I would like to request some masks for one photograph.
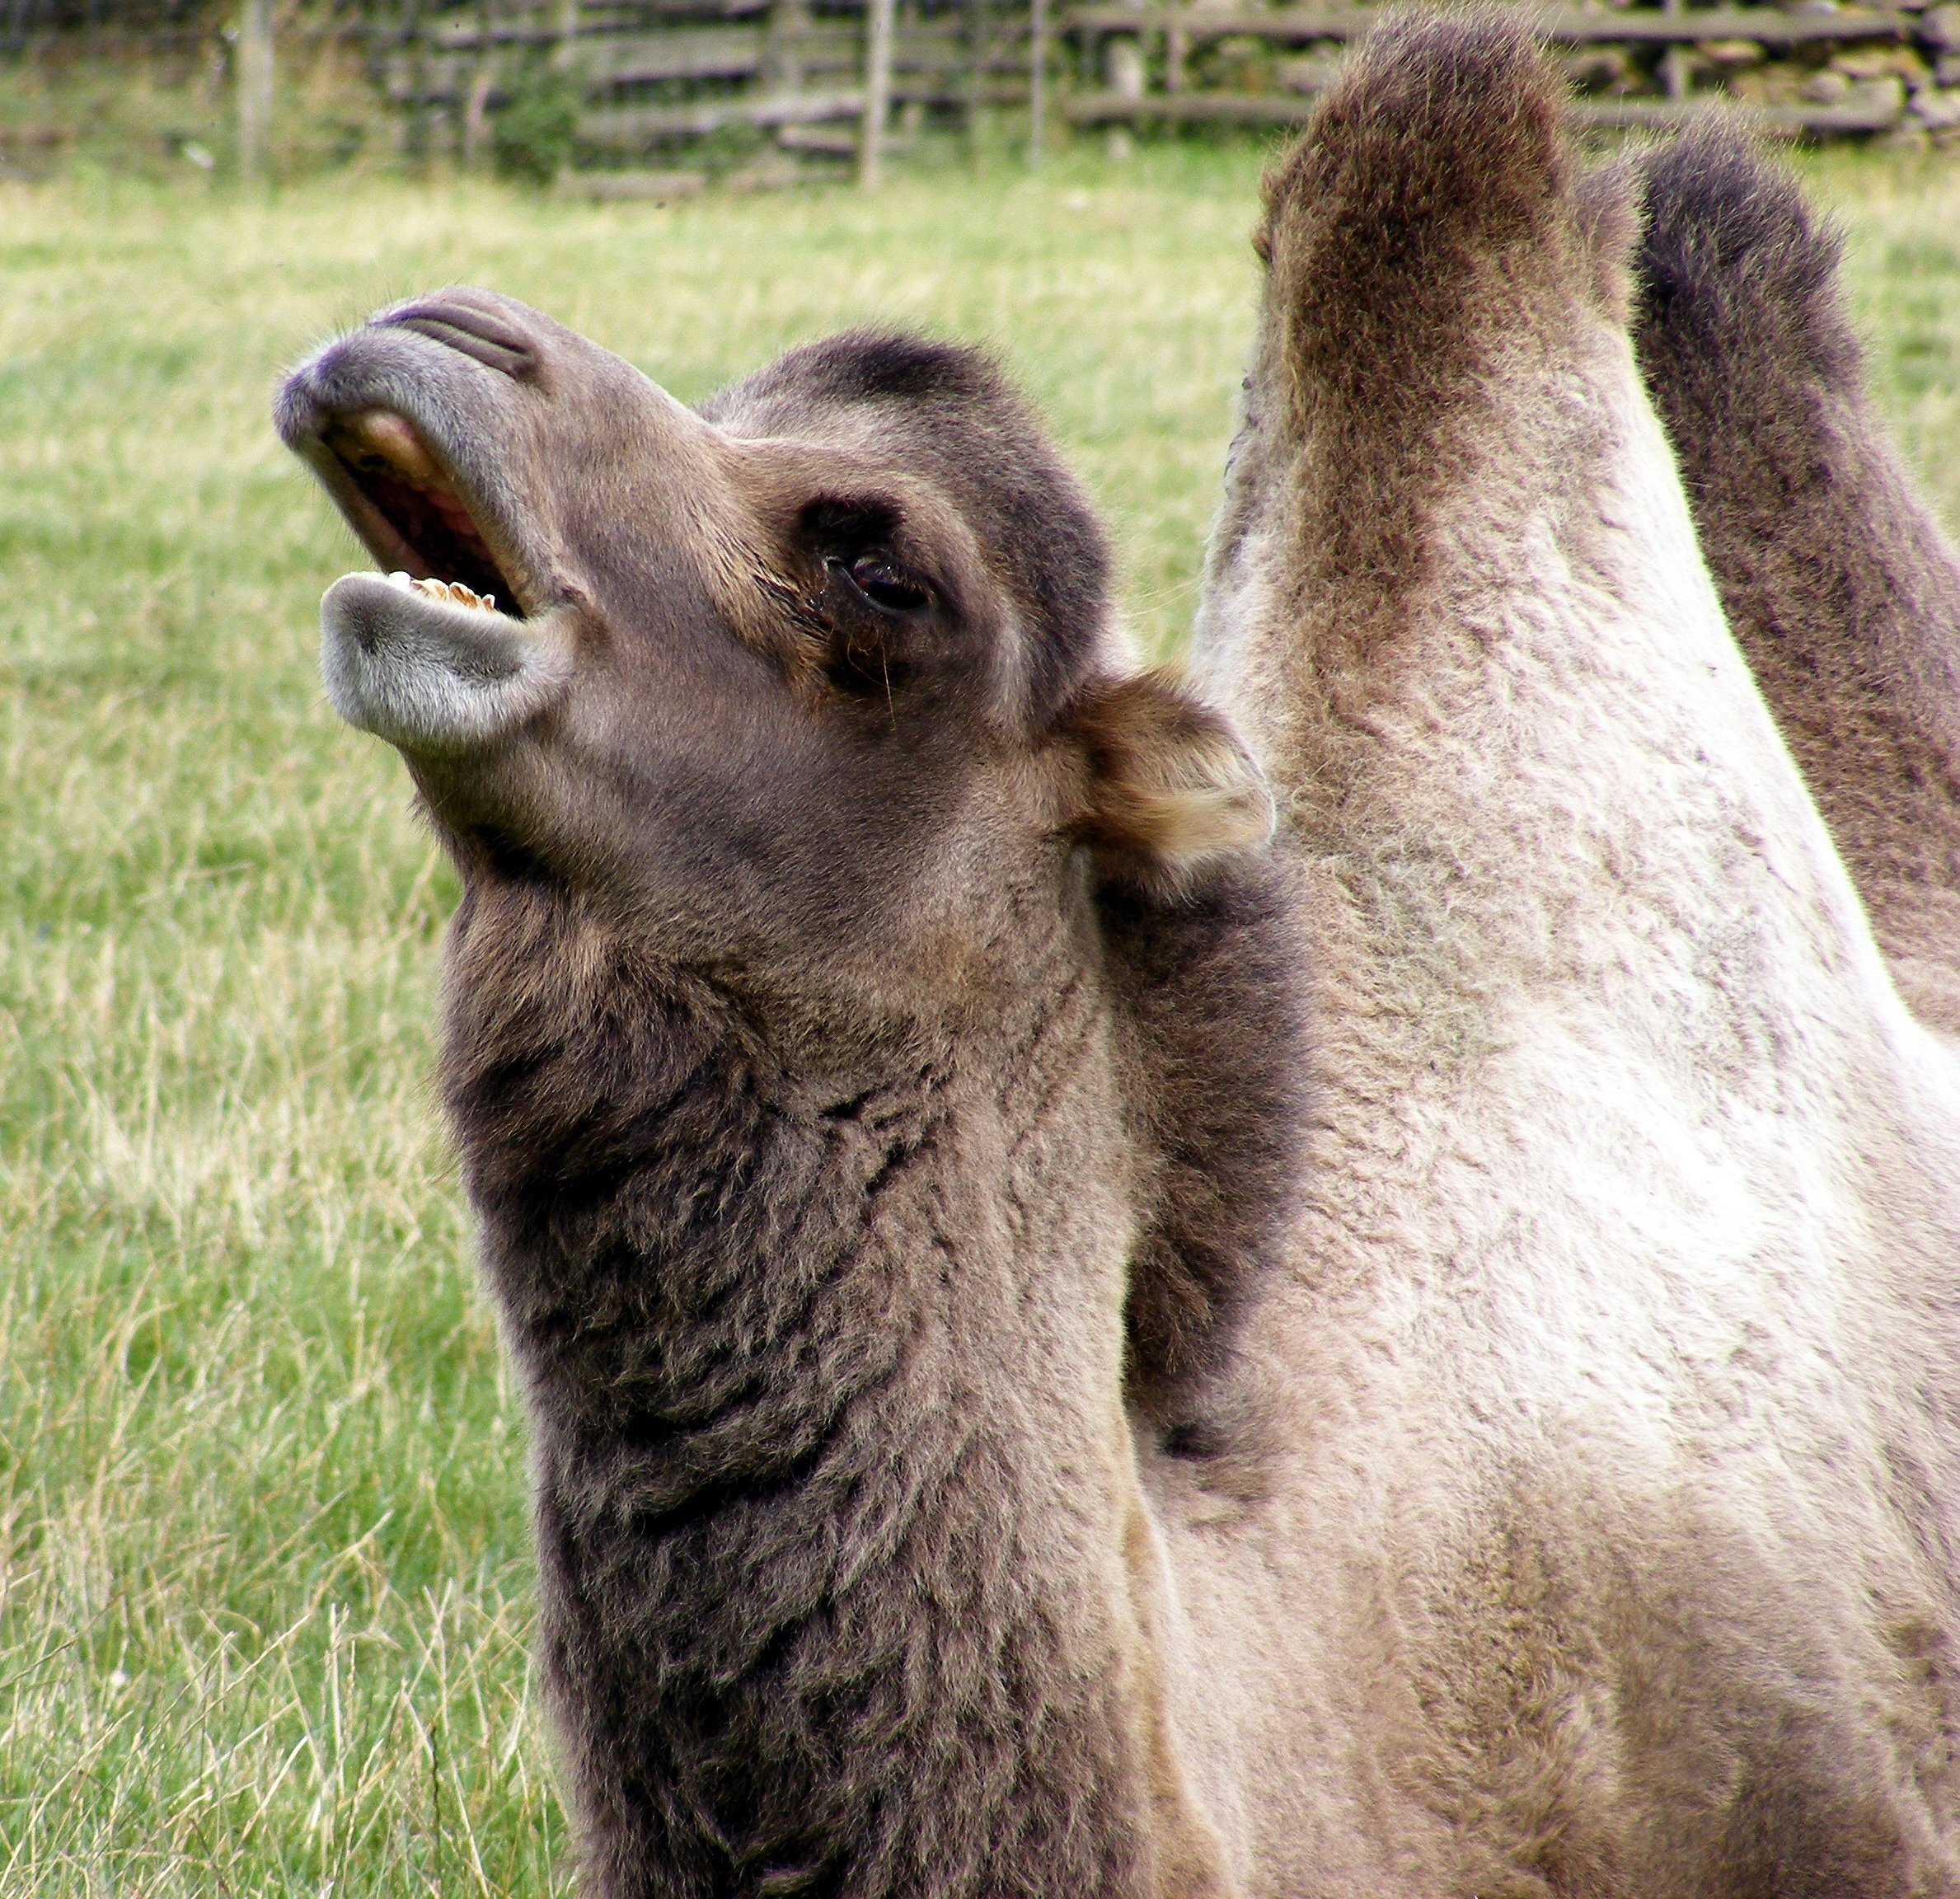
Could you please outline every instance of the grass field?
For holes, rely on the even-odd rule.
[[[1078,153],[1031,178],[1010,167],[901,181],[873,203],[849,194],[579,210],[480,187],[320,185],[264,203],[101,182],[0,192],[0,1894],[532,1894],[562,1890],[564,1832],[527,1678],[529,1610],[522,1423],[469,1263],[465,1217],[426,1087],[436,940],[453,887],[411,818],[399,766],[326,712],[312,661],[318,593],[358,558],[325,503],[272,438],[265,411],[280,367],[382,299],[453,278],[487,284],[544,306],[693,398],[794,340],[866,319],[992,340],[1041,403],[1115,528],[1133,622],[1161,649],[1185,624],[1250,324],[1255,152],[1165,145],[1115,169]],[[1883,399],[1951,525],[1960,521],[1960,166],[1851,154],[1810,162],[1853,234],[1852,280]]]

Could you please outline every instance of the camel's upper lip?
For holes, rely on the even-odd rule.
[[[516,314],[492,306],[483,293],[447,293],[394,307],[321,352],[289,377],[277,406],[280,433],[313,468],[383,570],[401,570],[415,578],[455,583],[521,619],[542,611],[554,590],[511,503],[515,485],[500,449],[513,426],[512,383],[528,381],[538,369],[542,349]]]

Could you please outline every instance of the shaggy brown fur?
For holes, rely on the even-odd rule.
[[[1636,344],[1645,377],[1677,452],[1700,538],[1730,621],[1871,913],[1873,927],[1908,1001],[1932,1025],[1960,1034],[1960,559],[1913,488],[1873,406],[1836,279],[1840,241],[1808,207],[1795,181],[1733,130],[1711,129],[1678,139],[1643,159],[1649,219],[1642,250]]]
[[[691,415],[594,346],[502,298],[452,291],[374,320],[290,380],[279,419],[382,558],[470,576],[523,610],[511,624],[356,576],[328,598],[328,671],[343,711],[396,739],[465,885],[448,945],[443,1087],[493,1287],[532,1414],[543,1658],[593,1895],[1190,1895],[1222,1890],[1164,1716],[1123,1381],[1159,1435],[1203,1462],[1210,1380],[1288,1221],[1299,1138],[1300,1007],[1264,788],[1223,722],[1164,677],[1126,673],[1109,635],[1102,537],[1073,484],[995,370],[971,351],[859,335],[801,349]]]
[[[1276,373],[1254,375],[1289,411],[1280,424],[1308,445],[1297,477],[1311,493],[1317,532],[1302,584],[1340,584],[1356,612],[1348,636],[1360,645],[1393,632],[1399,603],[1430,579],[1435,550],[1430,505],[1465,477],[1480,429],[1497,420],[1476,393],[1520,294],[1562,298],[1587,254],[1569,210],[1571,163],[1561,134],[1559,101],[1536,83],[1536,53],[1528,43],[1455,32],[1440,35],[1423,59],[1377,59],[1367,83],[1330,94],[1308,133],[1265,181],[1266,214],[1254,246],[1269,269],[1264,345]],[[1409,163],[1412,125],[1427,142],[1423,163]]]

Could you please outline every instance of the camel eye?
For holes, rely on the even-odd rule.
[[[853,585],[875,605],[893,612],[912,612],[926,605],[930,598],[926,589],[916,582],[885,553],[872,551],[858,555],[850,564],[846,572]]]

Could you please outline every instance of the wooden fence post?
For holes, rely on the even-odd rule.
[[[1031,166],[1040,163],[1044,143],[1046,92],[1045,78],[1048,37],[1048,0],[1032,0],[1030,32],[1030,117],[1029,162]]]
[[[406,138],[406,152],[412,166],[419,172],[426,162],[428,144],[427,64],[425,38],[420,17],[420,0],[401,0],[399,32],[405,58],[410,95]]]
[[[489,103],[498,77],[498,54],[491,0],[476,0],[476,58],[464,106],[460,136],[462,161],[467,168],[477,168],[483,162],[489,131]]]
[[[1682,101],[1688,96],[1690,67],[1690,56],[1685,49],[1677,44],[1671,44],[1666,49],[1659,63],[1660,74],[1667,97],[1672,101]],[[1679,16],[1684,10],[1682,0],[1663,0],[1663,10],[1668,16]]]
[[[880,181],[886,119],[889,113],[894,0],[869,0],[863,109],[859,152],[859,179],[861,188],[875,189]]]
[[[238,22],[236,73],[239,171],[241,180],[256,183],[265,172],[273,110],[274,53],[271,0],[242,0]]]
[[[550,64],[556,72],[566,73],[571,71],[576,61],[576,43],[581,30],[580,0],[559,0],[556,13],[555,39]]]
[[[1146,67],[1142,35],[1140,31],[1112,33],[1104,44],[1103,82],[1114,96],[1128,103],[1142,100],[1146,91]],[[1140,3],[1134,9],[1141,12]]]
[[[764,84],[768,92],[782,96],[802,91],[804,82],[804,60],[810,25],[808,0],[774,0],[769,12],[765,42]]]

